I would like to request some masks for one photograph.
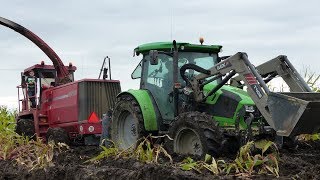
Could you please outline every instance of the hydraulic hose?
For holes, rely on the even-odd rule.
[[[207,75],[211,74],[210,73],[210,70],[207,70],[201,67],[194,64],[187,64],[183,65],[180,69],[180,74],[183,80],[186,81],[187,84],[188,82],[187,83],[188,79],[185,74],[185,73],[187,69],[191,69],[201,73],[203,73]]]

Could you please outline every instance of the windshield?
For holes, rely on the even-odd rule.
[[[55,71],[41,71],[43,72],[39,72],[39,75],[42,89],[43,88],[47,88],[55,85]]]
[[[216,64],[217,64],[217,54],[202,53],[196,52],[180,52],[179,55],[179,59],[178,63],[179,69],[185,64],[194,64],[201,67],[205,69],[208,69],[212,67]],[[200,73],[190,69],[186,71],[187,76],[188,75],[197,75]]]
[[[149,60],[149,56],[147,54],[144,58],[148,61],[146,61],[146,65],[144,69],[144,74],[148,75],[143,81],[160,87],[169,88],[173,86],[173,59],[171,56],[164,54],[159,54],[158,58],[159,60],[157,65],[151,65]],[[188,64],[194,64],[203,68],[208,69],[214,66],[217,62],[217,54],[202,53],[196,52],[179,52],[178,67],[178,81],[183,84],[184,83],[180,75],[180,69],[183,65]],[[186,76],[194,77],[200,73],[191,69],[186,70]]]

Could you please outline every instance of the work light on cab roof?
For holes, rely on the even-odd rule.
[[[204,41],[204,39],[205,38],[201,37],[199,39],[200,44],[203,45]]]

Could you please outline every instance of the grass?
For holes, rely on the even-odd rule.
[[[265,141],[253,142],[249,142],[245,145],[241,147],[238,153],[236,158],[231,162],[227,162],[223,160],[215,160],[211,155],[206,155],[204,161],[199,161],[195,162],[192,158],[188,157],[180,164],[181,169],[186,171],[193,170],[197,171],[198,173],[202,173],[204,169],[210,172],[215,175],[224,174],[228,174],[232,173],[237,175],[238,174],[250,176],[254,173],[259,174],[272,174],[278,177],[279,175],[279,168],[278,164],[279,160],[279,154],[278,150],[276,146],[272,141]],[[261,153],[258,153],[253,151],[257,151]]]
[[[98,162],[110,157],[115,159],[122,158],[132,158],[144,163],[154,163],[158,164],[165,163],[169,161],[159,161],[160,158],[167,158],[174,168],[177,166],[186,171],[195,171],[202,174],[205,171],[210,171],[213,175],[234,174],[244,174],[249,176],[252,174],[271,174],[277,177],[279,176],[279,168],[278,164],[279,158],[279,152],[276,145],[270,141],[263,140],[256,142],[250,142],[240,148],[236,158],[232,162],[227,162],[224,160],[217,160],[212,156],[207,154],[204,160],[200,161],[195,161],[190,157],[185,158],[182,162],[173,164],[173,160],[171,156],[161,145],[153,144],[152,136],[149,136],[138,141],[139,143],[135,149],[132,145],[130,148],[121,151],[114,142],[110,141],[113,145],[109,147],[101,146],[102,150],[99,155],[90,159],[85,162]]]
[[[8,108],[4,106],[0,106],[0,160],[8,160],[13,161],[28,168],[30,170],[49,167],[54,165],[52,160],[53,160],[54,153],[57,149],[60,152],[67,147],[65,144],[56,144],[52,143],[44,144],[41,139],[31,140],[27,137],[21,136],[14,131],[15,127],[15,121],[16,111],[12,111],[8,110]]]
[[[315,73],[316,72],[310,72],[310,70],[306,69],[305,68],[304,77],[304,78],[308,85],[311,87],[312,91],[316,92],[320,92],[319,83],[320,75]]]
[[[5,106],[0,106],[0,133],[3,135],[7,134],[11,134],[14,133],[15,125],[15,117],[17,112],[15,111],[11,111]]]
[[[101,146],[102,150],[98,156],[92,158],[85,162],[96,162],[106,158],[113,157],[116,159],[121,158],[133,158],[141,162],[148,163],[159,163],[159,161],[160,157],[164,157],[168,159],[170,163],[174,163],[173,162],[171,155],[162,147],[162,145],[155,144],[153,143],[153,139],[159,138],[150,135],[150,136],[138,140],[139,144],[135,148],[133,145],[127,149],[123,150],[119,149],[117,144],[111,141],[112,146],[109,147]],[[101,143],[104,144],[104,142]]]

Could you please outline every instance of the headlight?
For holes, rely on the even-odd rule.
[[[255,110],[254,106],[246,105],[245,106],[245,111],[247,112],[251,112],[252,114]]]

